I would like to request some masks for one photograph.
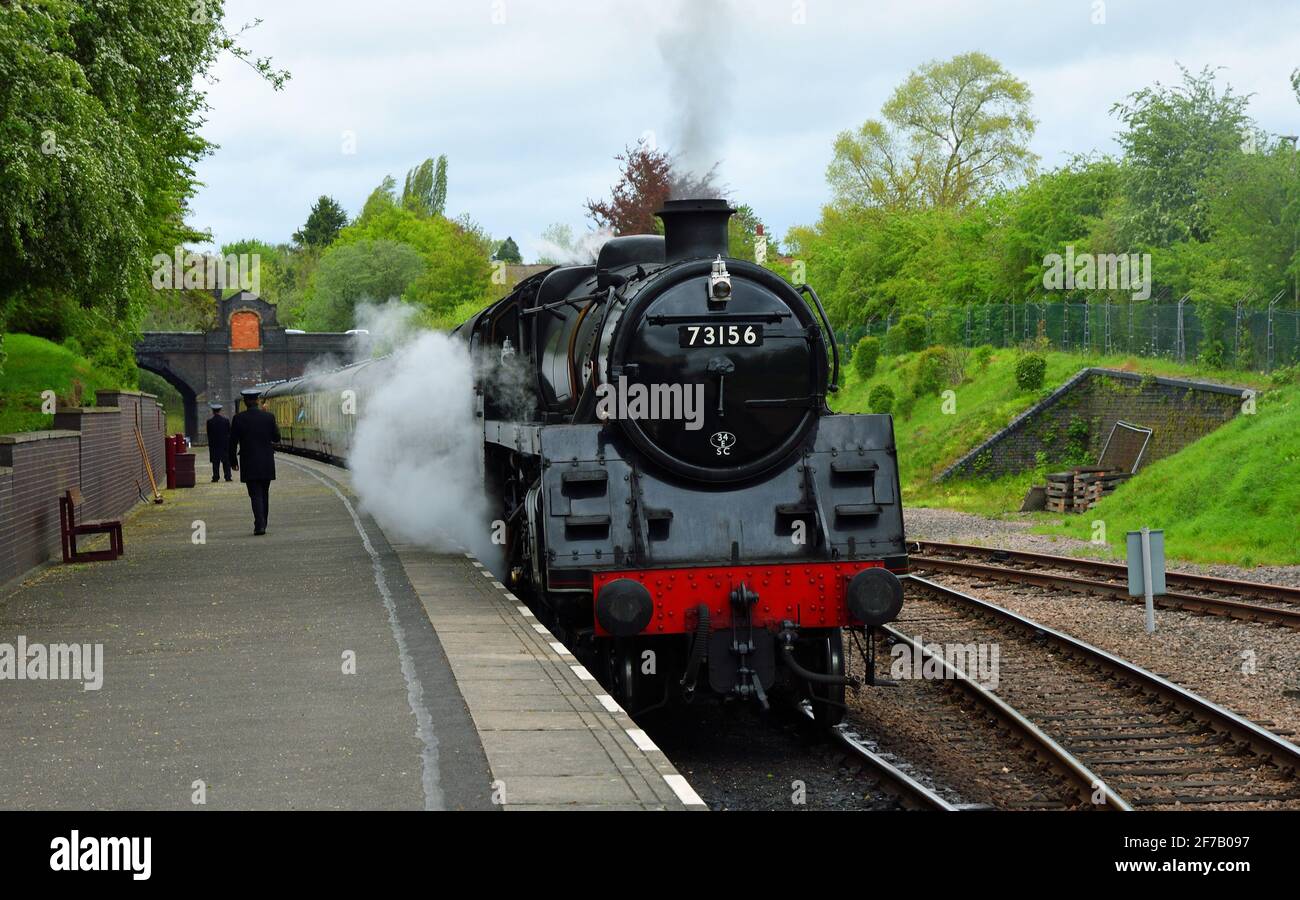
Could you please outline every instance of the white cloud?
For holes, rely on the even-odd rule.
[[[617,172],[612,156],[649,129],[670,149],[679,138],[655,36],[677,21],[674,5],[651,0],[443,0],[369,0],[364,4],[302,0],[266,4],[229,0],[227,21],[232,27],[258,16],[266,21],[244,39],[255,55],[270,55],[294,74],[284,93],[274,93],[243,64],[227,58],[218,66],[206,135],[223,146],[199,167],[207,186],[195,201],[193,219],[223,242],[249,236],[286,241],[320,193],[333,195],[353,214],[386,173],[397,177],[426,157],[446,152],[450,161],[449,212],[470,214],[496,236],[512,235],[528,255],[541,228],[557,220],[585,230],[583,200],[604,194]],[[1300,60],[1300,4],[1106,0],[1106,25],[1091,25],[1093,0],[981,2],[878,2],[805,0],[806,25],[791,22],[798,0],[729,0],[727,53],[699,65],[728,67],[734,76],[730,107],[718,115],[723,178],[736,200],[749,203],[778,231],[814,220],[827,197],[824,174],[834,134],[877,114],[889,91],[920,63],[974,49],[987,52],[1031,85],[1039,128],[1033,146],[1048,166],[1075,152],[1114,151],[1111,103],[1152,81],[1177,79],[1175,63],[1226,66],[1225,77],[1242,92],[1255,92],[1251,112],[1269,131],[1300,131],[1300,112],[1286,78]],[[343,131],[356,133],[357,154],[342,154]],[[491,24],[498,9],[505,9],[505,24]]]

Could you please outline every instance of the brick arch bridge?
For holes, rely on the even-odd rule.
[[[134,348],[137,366],[160,376],[176,388],[184,401],[185,433],[193,440],[200,438],[200,412],[211,402],[222,403],[231,414],[242,389],[263,382],[300,376],[310,362],[331,356],[341,364],[351,357],[353,337],[343,333],[289,333],[277,323],[276,308],[253,293],[244,291],[218,301],[218,327],[208,332],[145,332]]]

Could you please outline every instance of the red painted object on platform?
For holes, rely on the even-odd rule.
[[[709,607],[712,631],[732,627],[731,591],[743,583],[760,598],[753,608],[753,625],[777,630],[785,620],[810,629],[852,625],[847,606],[847,586],[852,577],[864,569],[884,566],[880,560],[857,561],[612,571],[592,573],[593,604],[604,586],[617,579],[627,578],[641,583],[650,591],[655,608],[650,623],[641,634],[648,635],[692,633],[696,626],[696,608],[702,603]],[[596,618],[596,635],[609,636]]]
[[[171,489],[177,488],[176,477],[176,456],[186,452],[186,438],[182,433],[165,437],[165,456],[166,488]]]

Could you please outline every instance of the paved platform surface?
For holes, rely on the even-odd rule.
[[[126,556],[116,562],[49,567],[0,602],[0,808],[155,809],[396,809],[683,808],[699,801],[654,745],[516,599],[469,557],[390,544],[381,529],[360,509],[342,469],[283,456],[271,497],[269,535],[254,537],[247,496],[238,481],[169,492],[164,506],[140,508],[126,523]],[[3,675],[5,644],[16,649],[21,639],[28,646],[103,644],[102,688],[85,691],[81,680],[17,680]]]

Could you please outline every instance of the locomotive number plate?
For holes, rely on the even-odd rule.
[[[731,347],[758,346],[763,344],[763,325],[755,323],[734,323],[732,324],[712,324],[684,325],[679,327],[679,347]]]

